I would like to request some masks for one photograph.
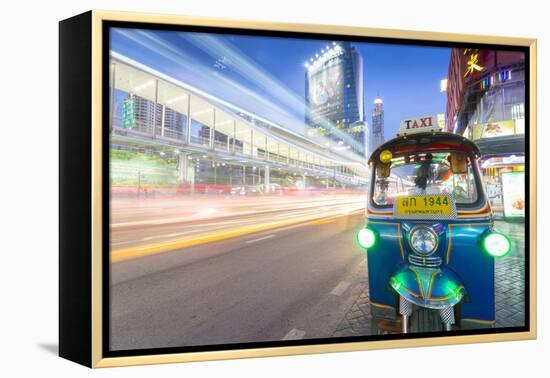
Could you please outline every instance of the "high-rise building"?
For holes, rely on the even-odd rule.
[[[372,115],[371,135],[370,140],[370,146],[369,150],[372,152],[379,146],[384,142],[384,111],[383,100],[378,95],[374,101]]]
[[[177,139],[183,139],[185,127],[186,117],[182,114],[168,107],[164,106],[163,109],[162,120],[161,124],[162,130],[163,135],[166,136]]]
[[[160,127],[161,123],[161,117],[157,116],[162,113],[162,105],[156,104],[152,101],[136,95],[130,95],[128,99],[133,102],[134,112],[134,124],[133,129],[148,132],[154,127]]]
[[[136,95],[130,95],[125,101],[129,103],[133,108],[132,114],[133,118],[131,128],[146,132],[152,132],[154,127],[155,134],[171,137],[182,140],[184,132],[184,124],[186,117],[182,114],[170,108]]]
[[[306,122],[309,132],[324,136],[344,147],[364,156],[365,150],[364,112],[363,89],[363,61],[359,51],[348,42],[333,42],[312,57],[305,63],[306,71]]]

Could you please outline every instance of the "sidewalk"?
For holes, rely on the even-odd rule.
[[[501,221],[495,221],[495,229],[509,236],[512,242],[512,252],[504,258],[496,260],[495,267],[495,277],[496,281],[495,294],[496,320],[496,327],[504,327],[523,326],[525,323],[525,223]]]

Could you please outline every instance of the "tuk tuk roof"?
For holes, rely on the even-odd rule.
[[[377,159],[380,153],[385,150],[389,150],[394,154],[412,153],[424,151],[431,152],[442,150],[460,150],[473,154],[477,157],[481,156],[481,152],[478,146],[472,141],[460,135],[446,132],[421,132],[419,133],[399,136],[384,143],[375,150],[371,155],[368,162],[369,164]]]

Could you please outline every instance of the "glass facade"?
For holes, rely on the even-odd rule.
[[[357,154],[364,156],[366,152],[365,140],[363,88],[363,60],[359,52],[348,42],[334,43],[321,52],[320,56],[311,59],[306,68],[306,124],[309,130],[330,140],[347,146]]]

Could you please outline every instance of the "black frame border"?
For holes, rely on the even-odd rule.
[[[90,11],[59,22],[59,198],[59,293],[59,356],[92,367],[92,273],[90,263],[92,255],[91,244],[92,199],[91,184],[92,144],[91,139],[92,115],[92,12]]]

